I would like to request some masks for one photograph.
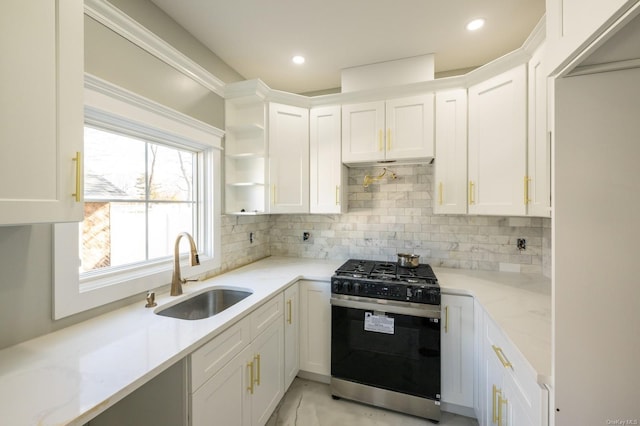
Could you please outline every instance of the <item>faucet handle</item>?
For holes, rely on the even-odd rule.
[[[146,298],[147,304],[146,302],[145,308],[149,308],[157,306],[157,304],[155,301],[155,293],[151,291],[148,291],[147,294]]]

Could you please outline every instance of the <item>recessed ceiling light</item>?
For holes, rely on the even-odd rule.
[[[479,18],[471,21],[467,24],[466,28],[470,31],[474,31],[479,29],[483,27],[485,23],[485,19]]]
[[[305,62],[305,58],[303,56],[297,55],[292,58],[292,62],[299,65],[303,64]]]

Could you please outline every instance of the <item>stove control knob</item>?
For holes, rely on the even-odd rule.
[[[344,293],[348,294],[349,293],[351,292],[352,288],[352,284],[349,282],[344,282],[343,285]]]
[[[339,293],[342,289],[343,285],[342,284],[339,280],[334,280],[332,283],[332,291],[335,293]]]
[[[414,292],[414,300],[419,301],[423,299],[423,290],[421,289],[416,289]]]
[[[360,283],[357,283],[357,282],[353,284],[353,292],[354,294],[358,294],[360,291],[360,287],[361,287]]]

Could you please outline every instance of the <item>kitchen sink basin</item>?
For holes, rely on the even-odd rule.
[[[216,288],[196,295],[174,305],[158,311],[155,313],[158,315],[188,320],[195,320],[207,318],[217,314],[234,305],[252,294],[250,291],[230,289]]]

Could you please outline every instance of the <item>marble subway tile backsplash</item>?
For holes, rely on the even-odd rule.
[[[519,217],[434,215],[432,207],[433,165],[391,165],[387,167],[397,174],[397,179],[383,179],[365,188],[361,185],[365,174],[380,174],[383,167],[349,168],[349,206],[347,214],[337,215],[223,216],[223,259],[222,272],[269,255],[274,255],[337,259],[362,258],[381,260],[395,260],[398,252],[409,252],[421,255],[421,262],[452,268],[515,271],[550,275],[550,219]],[[519,238],[526,238],[527,250],[519,251],[515,242]],[[255,232],[254,244],[249,242],[248,232]],[[310,238],[303,242],[303,232],[310,232]]]

